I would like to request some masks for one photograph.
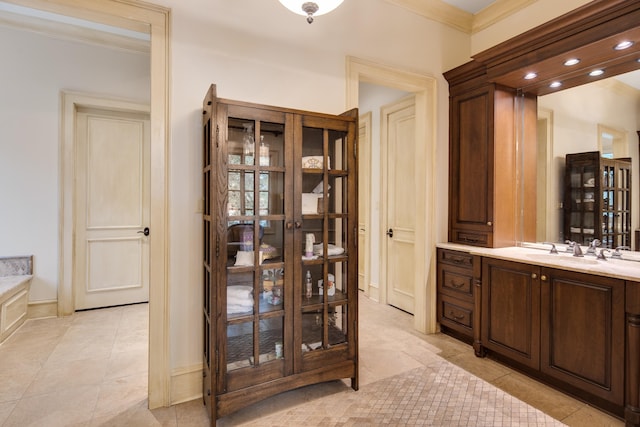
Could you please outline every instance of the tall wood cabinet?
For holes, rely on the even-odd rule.
[[[204,261],[203,265],[204,317],[204,369],[203,396],[213,424],[216,419],[277,393],[314,383],[350,377],[353,390],[358,388],[357,305],[357,163],[356,150],[357,110],[338,116],[218,99],[213,84],[204,99],[203,115]]]
[[[516,203],[515,133],[514,128],[516,90],[487,82],[483,67],[471,63],[443,73],[450,86],[449,207],[449,242],[488,247],[509,246],[515,244],[516,219],[513,214]]]
[[[632,247],[631,212],[631,159],[609,159],[601,157],[600,151],[566,154],[564,217],[564,234],[566,240],[574,241],[582,245],[589,245],[595,238],[600,241],[602,247],[613,248],[623,246]]]

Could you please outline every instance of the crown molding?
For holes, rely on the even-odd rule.
[[[539,0],[496,0],[490,5],[476,14],[474,15],[471,33],[475,33],[487,28],[499,21],[504,19],[538,1]]]
[[[539,0],[497,0],[489,6],[474,15],[449,4],[441,0],[385,0],[386,2],[406,9],[424,17],[444,24],[469,34],[472,34],[488,27]]]

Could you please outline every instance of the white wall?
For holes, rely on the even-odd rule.
[[[38,34],[0,27],[0,51],[3,55],[0,70],[0,247],[0,256],[34,255],[34,274],[30,294],[30,302],[56,300],[58,283],[59,161],[60,92],[64,90],[79,91],[124,98],[139,102],[149,102],[149,55],[129,53],[96,46],[52,39]]]

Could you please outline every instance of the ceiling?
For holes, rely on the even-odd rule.
[[[475,14],[496,1],[494,0],[442,0],[442,1],[470,13]]]

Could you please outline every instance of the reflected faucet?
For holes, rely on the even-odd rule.
[[[543,242],[543,244],[546,244],[551,245],[550,254],[558,254],[558,251],[554,243],[550,242]]]
[[[620,250],[630,250],[632,249],[628,246],[619,246],[615,248],[615,252],[611,255],[612,258],[621,259],[622,259],[622,252],[621,254]]]
[[[576,244],[576,242],[568,240],[566,240],[565,243],[567,244],[566,251],[566,252],[570,252],[569,253],[574,251],[574,248]]]

